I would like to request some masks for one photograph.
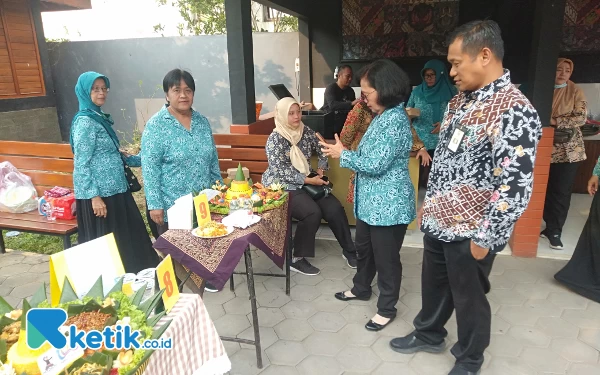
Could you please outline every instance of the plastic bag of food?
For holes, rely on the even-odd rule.
[[[37,192],[29,177],[18,171],[10,162],[0,162],[0,211],[15,213],[23,213],[35,210],[37,209]]]

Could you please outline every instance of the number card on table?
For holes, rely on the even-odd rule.
[[[211,217],[209,208],[208,201],[206,194],[200,194],[194,198],[195,210],[196,212],[197,222],[199,226],[206,223],[211,221]]]
[[[179,293],[172,260],[170,255],[167,255],[161,263],[157,266],[156,271],[160,289],[166,289],[162,297],[165,308],[168,314],[179,298]]]

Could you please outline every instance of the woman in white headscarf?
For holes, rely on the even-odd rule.
[[[313,185],[320,186],[329,184],[321,178],[328,167],[327,157],[323,155],[315,132],[303,124],[301,120],[302,115],[299,103],[292,98],[285,98],[276,103],[275,118],[276,127],[267,140],[266,151],[269,165],[262,178],[263,184],[282,183],[290,193],[291,199],[291,216],[298,221],[294,239],[294,256],[291,270],[307,275],[318,275],[321,271],[309,263],[306,257],[315,257],[315,237],[322,219],[326,220],[343,250],[343,256],[350,267],[356,268],[356,251],[351,236],[347,216],[341,204],[337,198],[330,194],[322,198],[315,200],[301,188],[305,185]],[[314,152],[319,155],[318,170],[312,172],[309,161]],[[317,175],[313,177],[308,177],[312,173]]]

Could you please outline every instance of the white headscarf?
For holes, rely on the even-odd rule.
[[[291,143],[290,158],[292,164],[301,174],[308,175],[310,172],[310,166],[304,154],[298,146],[303,134],[305,125],[301,122],[298,127],[292,127],[288,122],[288,114],[291,106],[295,104],[301,107],[295,99],[287,97],[282,99],[276,104],[275,113],[275,124],[276,126],[274,130]]]

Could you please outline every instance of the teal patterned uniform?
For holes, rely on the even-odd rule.
[[[126,192],[128,188],[121,156],[114,142],[101,124],[89,117],[83,116],[75,120],[72,131],[74,158],[73,182],[76,199],[90,199],[96,197],[107,197]],[[127,158],[127,163],[133,167],[140,167],[140,156],[132,156]]]
[[[169,112],[165,106],[147,122],[142,138],[142,169],[148,210],[164,209],[164,219],[167,223],[167,210],[174,205],[175,200],[185,195],[211,187],[217,180],[222,182],[218,160],[217,152],[209,122],[204,116],[193,110],[191,127],[189,131],[178,122]]]
[[[420,114],[418,118],[413,119],[413,125],[419,137],[423,142],[427,150],[435,150],[436,147],[439,141],[439,134],[432,134],[431,132],[434,128],[433,124],[437,122],[441,122],[442,118],[436,120],[433,118],[434,112],[432,106],[435,104],[429,104],[426,100],[424,96],[418,94],[416,89],[411,94],[406,107],[412,108],[416,108],[420,110]],[[443,116],[447,108],[448,102],[440,102],[440,112]]]
[[[409,120],[405,113],[404,106],[401,104],[395,107],[385,110],[382,114],[375,117],[361,141],[356,151],[343,150],[340,160],[340,166],[356,171],[354,211],[356,218],[370,225],[377,226],[389,226],[412,223],[416,216],[414,188],[411,181],[408,168],[409,155],[413,142]]]
[[[600,156],[595,167],[593,171],[593,175],[600,177]]]

